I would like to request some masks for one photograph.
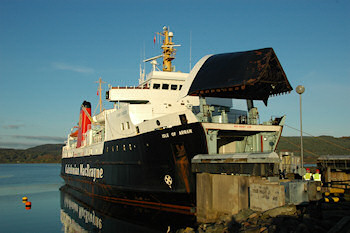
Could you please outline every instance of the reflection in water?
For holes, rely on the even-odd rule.
[[[78,232],[159,232],[166,233],[169,227],[172,233],[177,229],[192,225],[195,223],[195,216],[184,215],[173,213],[165,212],[158,210],[130,206],[122,204],[113,203],[108,201],[90,197],[66,186],[61,186],[61,209],[60,214],[65,233]]]

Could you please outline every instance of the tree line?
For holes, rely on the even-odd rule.
[[[0,149],[0,163],[61,163],[61,153],[63,144],[46,144],[22,150],[18,149]],[[330,136],[311,137],[307,136],[303,137],[304,157],[304,161],[307,163],[315,163],[320,155],[350,155],[350,137],[342,137],[338,138]],[[281,137],[277,147],[277,152],[293,152],[295,156],[300,156],[300,137]]]

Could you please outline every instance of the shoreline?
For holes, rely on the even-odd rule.
[[[317,202],[313,202],[303,205],[287,205],[261,212],[248,209],[241,210],[238,214],[232,215],[225,215],[219,218],[219,220],[213,223],[205,223],[199,224],[195,229],[191,227],[187,227],[177,230],[176,233],[205,233],[228,232],[236,232],[267,233],[290,232],[345,232],[349,229],[350,223],[350,202],[327,203],[323,201],[319,201]]]

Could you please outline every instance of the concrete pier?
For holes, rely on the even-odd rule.
[[[212,222],[216,220],[219,216],[226,214],[230,215],[238,213],[242,209],[248,208],[249,202],[248,188],[249,184],[249,180],[247,176],[236,176],[215,174],[203,173],[197,173],[197,221],[202,223],[205,222]]]
[[[250,208],[253,210],[262,211],[285,205],[285,199],[284,186],[279,184],[278,182],[271,182],[264,178],[253,176],[225,175],[220,174],[198,173],[197,176],[197,221],[201,223],[216,221],[220,216],[237,214],[240,210]]]
[[[197,173],[197,221],[200,223],[207,223],[214,222],[224,215],[234,215],[244,209],[250,209],[254,211],[264,211],[289,204],[299,205],[311,201],[316,201],[322,198],[320,190],[320,182],[308,181],[293,181],[283,180],[279,181],[277,177],[266,178],[258,176],[248,176],[204,173]]]
[[[284,186],[276,182],[262,181],[261,181],[257,183],[251,183],[250,186],[250,209],[254,210],[255,211],[263,211],[277,207],[285,205],[285,193]]]

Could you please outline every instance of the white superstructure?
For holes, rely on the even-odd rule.
[[[120,146],[104,147],[104,142],[132,137],[154,131],[167,129],[177,126],[201,122],[206,135],[206,141],[209,154],[222,153],[274,151],[282,131],[284,117],[267,122],[262,125],[259,124],[259,115],[257,110],[253,105],[253,100],[248,88],[255,87],[253,93],[258,92],[257,96],[267,89],[264,85],[268,84],[269,92],[267,96],[271,95],[276,88],[272,83],[269,76],[259,84],[254,84],[256,78],[250,77],[249,81],[244,80],[238,85],[233,85],[222,88],[209,87],[194,96],[189,95],[194,80],[214,55],[208,55],[199,60],[190,73],[176,72],[171,62],[174,58],[176,45],[172,42],[172,33],[164,26],[164,32],[160,34],[165,37],[162,48],[163,54],[143,61],[150,62],[153,66],[152,70],[145,78],[145,71],[140,72],[139,86],[114,87],[110,86],[106,94],[106,100],[113,103],[113,109],[104,110],[92,117],[86,111],[82,106],[83,114],[89,117],[91,123],[84,132],[81,141],[77,140],[77,130],[68,135],[67,143],[63,150],[62,157],[68,157],[100,155],[107,151],[132,150],[137,146],[129,143]],[[225,97],[226,92],[237,93],[238,97],[247,88],[247,97],[248,112],[232,109],[232,101],[231,97]],[[224,62],[219,59],[219,63],[212,65],[216,69],[208,70],[210,74],[209,80],[214,82],[218,73],[230,80],[226,72],[221,69]],[[163,69],[159,70],[156,63],[158,58],[163,58]],[[254,67],[250,73],[255,74],[255,70],[264,67],[260,65]],[[275,74],[284,74],[282,69]],[[263,54],[259,51],[253,52],[258,55]],[[214,92],[218,95],[207,95]],[[265,75],[270,72],[261,72]],[[277,85],[283,82],[276,81]],[[101,99],[101,86],[99,94]],[[273,64],[278,64],[275,59]],[[268,64],[267,69],[272,65]],[[280,66],[275,66],[280,70]],[[100,108],[102,103],[100,98]],[[271,48],[270,52],[274,54]]]
[[[86,132],[85,139],[81,147],[76,148],[76,138],[69,135],[67,144],[63,149],[63,157],[84,156],[103,154],[103,142],[113,140],[129,137],[159,129],[170,128],[177,125],[181,125],[180,114],[187,123],[199,122],[192,110],[192,106],[199,106],[199,96],[183,96],[182,90],[184,85],[190,74],[181,72],[163,71],[156,70],[156,58],[166,57],[162,55],[147,60],[153,65],[152,71],[146,76],[146,80],[142,79],[143,73],[139,81],[139,85],[135,87],[110,87],[106,96],[107,101],[114,103],[114,109],[104,110],[97,115],[92,117],[92,123],[90,129]],[[170,36],[174,35],[169,31]],[[165,27],[166,33],[168,33]]]

